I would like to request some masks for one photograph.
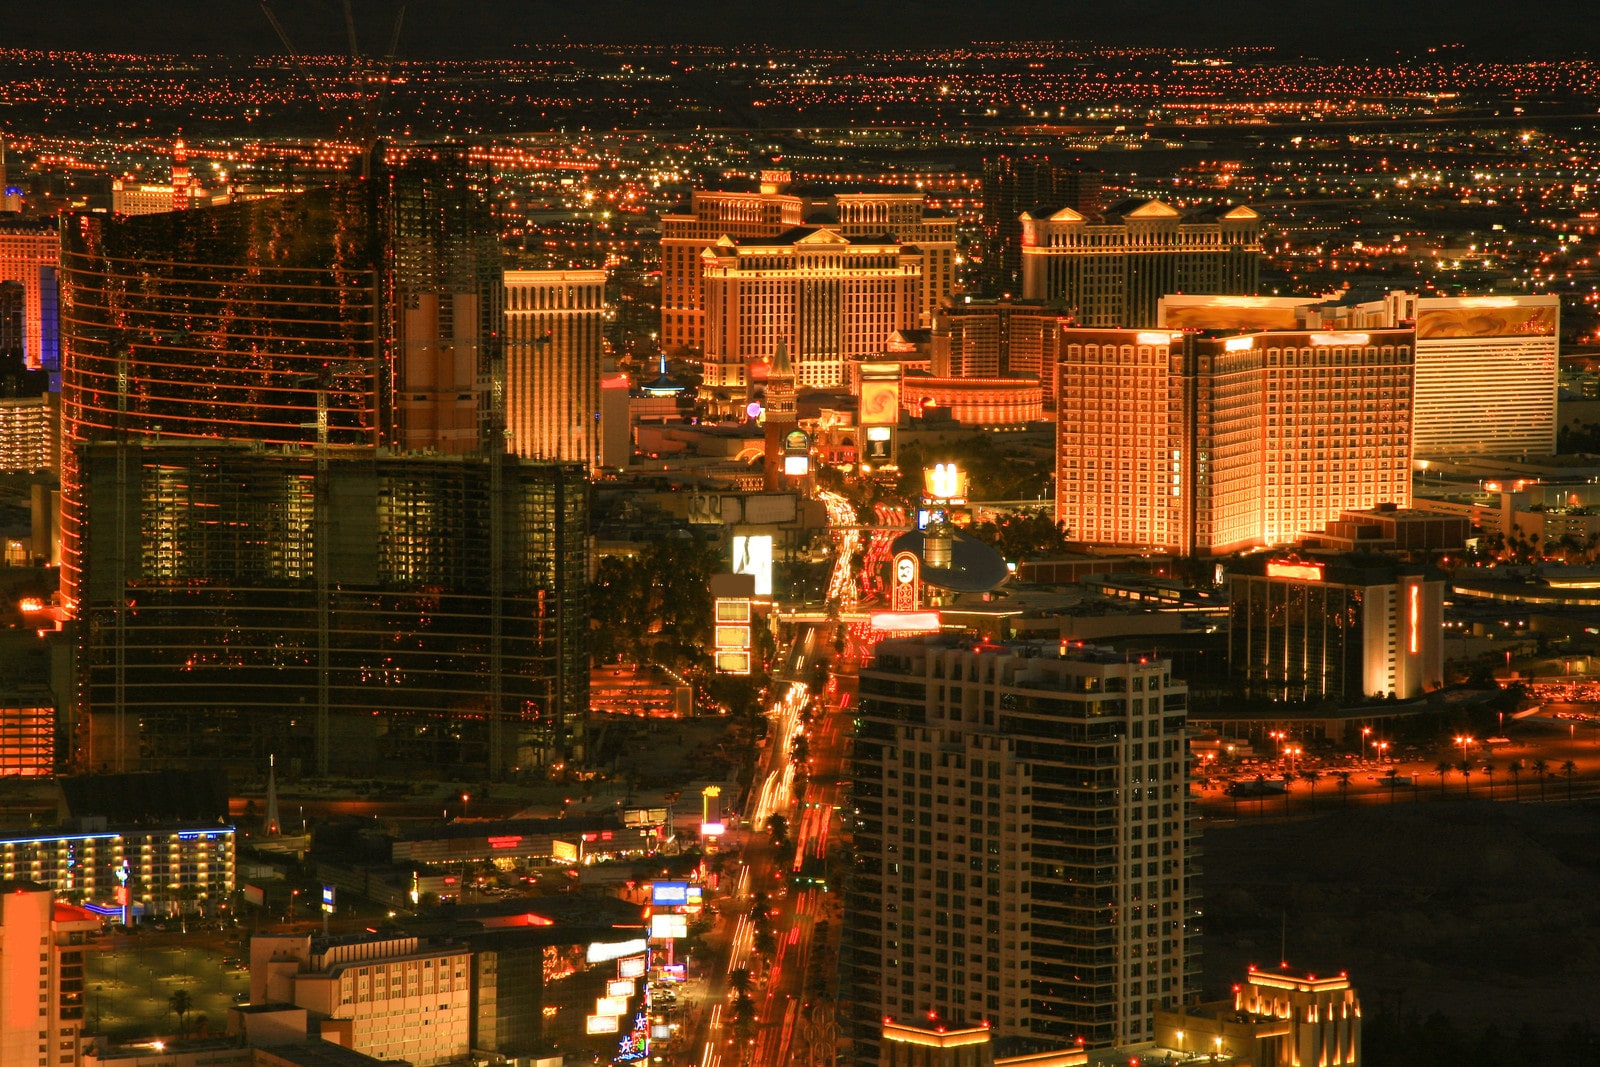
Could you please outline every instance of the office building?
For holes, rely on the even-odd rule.
[[[1030,210],[1021,216],[1022,298],[1049,302],[1070,312],[1079,326],[1141,328],[1156,326],[1160,298],[1171,293],[1188,292],[1252,294],[1257,290],[1262,252],[1259,214],[1247,206],[1222,206],[1185,212],[1157,200],[1122,202],[1090,215],[1069,207]]]
[[[1003,155],[984,161],[982,179],[982,239],[983,256],[980,272],[982,291],[991,296],[1020,295],[1022,288],[1021,249],[1022,228],[1020,218],[1023,213],[1044,204],[1069,208],[1087,216],[1101,208],[1101,174],[1084,168],[1080,160],[1067,164],[1044,157]]]
[[[251,1005],[291,1005],[304,1010],[310,1029],[324,1040],[382,1060],[399,1060],[421,1067],[464,1061],[471,1049],[472,1013],[471,980],[472,954],[463,944],[435,943],[418,937],[366,934],[332,939],[305,935],[254,936],[250,943]]]
[[[440,767],[459,763],[499,777],[564,753],[587,701],[584,469],[520,461],[504,453],[502,267],[493,232],[480,226],[486,210],[482,177],[447,157],[356,182],[214,208],[121,219],[75,219],[66,260],[68,368],[63,380],[62,581],[66,609],[84,620],[80,723],[91,759],[112,764],[211,761],[259,766],[270,753],[322,774],[337,765]]]
[[[712,341],[707,319],[709,304],[703,281],[705,257],[725,237],[736,243],[776,238],[801,226],[824,227],[843,237],[913,246],[922,253],[923,267],[915,288],[915,305],[908,325],[927,325],[939,300],[951,294],[955,281],[956,218],[928,207],[923,193],[897,190],[852,191],[791,187],[787,171],[764,172],[760,183],[744,190],[695,190],[684,210],[662,216],[662,347],[668,351],[690,349],[710,354]],[[749,356],[763,356],[773,350],[770,346]]]
[[[592,472],[601,466],[603,427],[601,397],[605,318],[605,271],[599,270],[505,271],[505,407],[510,450],[521,457],[581,463]]]
[[[998,1036],[1102,1047],[1151,1039],[1156,1009],[1176,1006],[1198,986],[1197,863],[1191,855],[1185,741],[1186,687],[1171,677],[1169,663],[1055,644],[995,644],[945,636],[882,641],[872,665],[861,672],[852,805],[856,870],[846,888],[841,1003],[847,1003],[856,1064],[889,1062],[879,1043],[882,1022],[937,1019],[953,1029],[988,1024]]]
[[[0,888],[0,1062],[12,1067],[75,1067],[80,1061],[79,1047],[85,1027],[85,975],[84,958],[88,935],[100,931],[100,918],[57,900],[49,888],[8,880]]]
[[[447,768],[502,777],[563,754],[587,707],[587,480],[582,467],[493,457],[409,455],[354,448],[265,453],[246,447],[149,440],[80,448],[84,509],[92,518],[83,559],[79,614],[87,623],[81,666],[89,709],[88,756],[95,764],[263,767],[269,755],[319,773],[362,775]]]
[[[1232,675],[1252,694],[1278,700],[1358,702],[1375,695],[1411,699],[1443,685],[1443,576],[1430,568],[1404,564],[1380,556],[1352,555],[1310,560],[1276,557],[1251,557],[1230,568],[1227,580],[1230,596],[1229,662]]]
[[[1404,329],[1338,333],[1289,331],[1213,336],[1167,331],[1067,329],[1062,332],[1058,413],[1057,516],[1074,540],[1090,544],[1177,554],[1219,555],[1254,546],[1290,543],[1327,525],[1347,510],[1410,505],[1410,429],[1413,333]]]
[[[1362,1060],[1362,1017],[1360,1001],[1346,974],[1318,975],[1284,967],[1266,973],[1251,966],[1242,983],[1234,985],[1233,998],[1157,1011],[1156,1043],[1163,1048],[1174,1050],[1183,1058],[1196,1057],[1246,1067],[1282,1067],[1291,1063],[1304,1067],[1360,1067]]]
[[[27,369],[46,371],[58,376],[60,369],[59,326],[59,275],[61,260],[61,242],[56,220],[13,216],[0,217],[0,284],[13,283],[20,286],[21,357]],[[0,351],[10,347],[0,343]]]
[[[1337,293],[1322,297],[1258,297],[1174,295],[1163,298],[1159,323],[1163,328],[1356,330],[1413,327],[1416,333],[1412,448],[1416,460],[1471,455],[1521,456],[1553,454],[1556,448],[1558,370],[1559,298],[1553,295],[1504,295],[1477,297],[1422,297],[1399,290],[1372,298]]]
[[[849,237],[832,228],[802,226],[772,237],[720,240],[703,254],[701,265],[705,323],[702,398],[715,412],[730,414],[743,410],[749,397],[749,363],[770,357],[781,343],[787,345],[799,388],[843,388],[847,361],[863,359],[881,351],[890,333],[916,325],[925,258],[921,250],[890,237]]]

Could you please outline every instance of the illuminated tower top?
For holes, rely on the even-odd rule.
[[[187,162],[187,152],[185,143],[180,136],[173,142],[171,175],[173,195],[173,210],[184,210],[189,207],[191,180],[191,174]]]

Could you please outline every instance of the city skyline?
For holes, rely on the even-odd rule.
[[[92,3],[21,12],[0,56],[0,482],[0,1067],[558,1067],[1406,1067],[1600,1063],[1600,849],[1600,69],[1590,17],[1571,3],[1206,7],[1190,0],[1107,7],[805,0],[797,6],[277,0],[212,10],[182,0],[154,15]]]

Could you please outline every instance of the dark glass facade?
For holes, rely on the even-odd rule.
[[[249,449],[177,443],[90,446],[82,453],[88,521],[84,598],[86,695],[92,714],[85,755],[92,765],[259,765],[270,754],[330,773],[370,775],[427,767],[499,775],[536,765],[563,744],[565,722],[577,720],[586,703],[586,482],[582,467],[501,459],[401,456],[341,449],[319,470],[314,454],[266,455]]]
[[[1324,582],[1288,582],[1255,575],[1230,575],[1230,664],[1251,695],[1276,700],[1362,700],[1365,696],[1364,587]]]
[[[259,768],[271,752],[312,774],[409,769],[504,776],[568,754],[587,704],[586,484],[580,467],[521,463],[506,454],[499,399],[500,258],[485,198],[487,179],[442,150],[370,179],[221,207],[128,218],[71,217],[63,234],[62,600],[83,625],[73,756],[94,767],[236,763]]]

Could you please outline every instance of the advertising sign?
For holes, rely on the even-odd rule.
[[[685,882],[656,882],[652,884],[651,904],[658,907],[664,906],[671,907],[687,905],[688,901],[689,884]]]

